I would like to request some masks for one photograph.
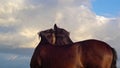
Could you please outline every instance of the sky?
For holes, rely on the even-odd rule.
[[[120,10],[119,6],[120,0],[113,0],[115,1],[111,0],[96,0],[92,1],[92,7],[94,12],[99,15],[108,16],[106,17],[110,16],[108,17],[112,16],[110,17],[116,17],[114,16],[120,15]]]
[[[118,56],[117,66],[120,67],[120,48],[119,44],[120,40],[120,10],[119,5],[120,7],[120,1],[118,0],[92,0],[0,0],[0,67],[3,68],[29,68],[29,65],[31,57],[33,53],[34,49],[40,41],[37,34],[40,30],[41,31],[52,28],[55,23],[60,27],[65,29],[69,31],[71,39],[75,42],[78,41],[82,41],[88,39],[96,39],[101,40],[106,42],[112,47],[116,49]]]

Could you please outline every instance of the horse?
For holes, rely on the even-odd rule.
[[[31,68],[116,68],[116,64],[117,56],[116,51],[106,43],[102,41],[96,40],[89,40],[76,42],[74,43],[69,40],[71,40],[70,38],[65,38],[68,37],[70,36],[65,32],[64,34],[63,28],[62,30],[63,32],[59,31],[61,30],[61,28],[56,28],[56,26],[53,27],[55,27],[54,30],[49,30],[43,31],[39,33],[39,36],[41,36],[41,41],[36,48],[32,57],[31,62],[30,64]],[[64,39],[64,38],[68,39],[66,40],[59,40],[61,38]],[[66,36],[66,34],[68,35],[68,36]],[[60,33],[57,33],[58,32]],[[57,35],[58,34],[60,35]]]
[[[42,45],[51,45],[55,44],[55,37],[54,30],[52,29],[47,29],[49,30],[42,31],[38,33],[39,37],[41,37],[41,41],[35,49],[30,62],[30,68],[42,68],[40,67],[41,63],[41,60],[39,51],[41,50],[39,50]]]
[[[78,61],[80,61],[79,64],[79,68],[116,68],[117,53],[116,53],[115,49],[111,47],[111,46],[106,43],[102,41],[93,39],[88,39],[90,40],[87,40],[76,42],[71,45],[75,46],[74,45],[78,46],[78,52],[80,60]],[[68,43],[68,46],[70,42],[69,41],[70,40],[72,39],[68,38],[69,36],[70,35],[69,34],[65,34],[61,32],[64,31],[62,32],[66,31],[67,32],[65,29],[59,28],[55,25],[54,27],[56,31],[54,32],[59,32],[54,34],[56,35],[54,36],[57,36],[57,34],[60,36],[58,37],[56,37],[56,39],[57,43],[55,44],[59,43],[58,44],[66,45],[62,40],[61,42],[61,38],[64,39],[62,38],[67,38],[68,41],[65,43],[69,42]],[[66,35],[67,35],[68,35],[67,37]]]

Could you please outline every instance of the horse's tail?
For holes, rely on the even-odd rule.
[[[113,55],[113,60],[112,61],[111,68],[117,68],[117,63],[116,65],[117,59],[117,53],[115,49],[113,48],[111,48]]]

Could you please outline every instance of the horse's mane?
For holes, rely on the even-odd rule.
[[[56,39],[55,45],[60,46],[58,45],[62,46],[60,45],[72,44],[73,43],[69,36],[70,33],[66,30],[62,28],[57,27],[56,23],[54,26],[54,27]]]
[[[47,30],[41,31],[38,33],[38,37],[41,38],[40,44],[50,44],[52,43],[48,41],[51,40],[52,38],[52,36],[51,37],[50,39],[48,38],[47,37],[48,34],[52,35],[52,33],[53,33],[53,29],[49,29]]]

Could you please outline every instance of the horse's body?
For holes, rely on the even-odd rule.
[[[112,51],[112,48],[110,46],[103,42],[96,40],[85,40],[87,41],[83,41],[72,44],[60,46],[54,46],[49,44],[48,46],[48,44],[40,45],[38,49],[37,57],[38,57],[36,66],[40,66],[38,67],[32,67],[35,68],[117,68],[115,67],[111,67],[113,60],[114,55]]]
[[[60,33],[55,33],[55,36],[54,36],[52,31],[42,32],[43,35],[42,36],[41,41],[36,48],[32,57],[31,62],[31,68],[116,68],[116,62],[117,58],[116,51],[114,49],[104,42],[96,40],[90,40],[82,41],[74,43],[73,43],[69,37],[70,36],[64,36],[64,32],[60,32],[59,31],[60,28],[56,28],[58,29],[58,31],[54,31]],[[49,38],[46,36],[50,36]],[[59,34],[62,33],[62,35]]]

